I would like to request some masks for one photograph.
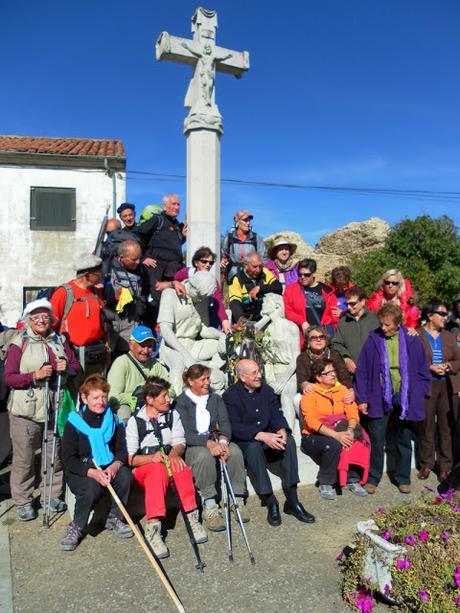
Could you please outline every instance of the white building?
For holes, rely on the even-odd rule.
[[[0,277],[0,321],[14,326],[22,311],[24,301],[32,297],[34,289],[57,286],[75,277],[74,263],[78,255],[93,252],[100,227],[106,211],[110,206],[109,217],[114,216],[113,209],[126,199],[126,159],[122,141],[75,138],[46,138],[15,136],[0,136],[0,199],[2,214],[0,249],[1,272]]]

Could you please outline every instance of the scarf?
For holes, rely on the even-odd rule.
[[[93,457],[96,463],[100,466],[106,466],[112,463],[114,456],[109,448],[108,444],[111,440],[115,431],[115,418],[110,408],[107,408],[104,415],[100,428],[93,428],[89,426],[83,418],[80,413],[74,412],[70,413],[68,420],[77,430],[88,437]],[[82,409],[84,411],[88,408],[84,405]]]
[[[399,358],[399,366],[401,378],[400,399],[401,411],[399,419],[406,420],[409,408],[408,397],[409,380],[408,371],[408,363],[407,340],[401,327],[398,332]],[[391,379],[388,353],[384,335],[376,335],[379,348],[381,384],[384,408],[385,413],[390,412],[393,407],[393,391]]]
[[[293,256],[290,256],[289,258],[284,264],[281,262],[276,258],[275,259],[275,264],[279,271],[283,272],[291,270],[295,265],[296,261]]]
[[[192,401],[195,405],[196,409],[196,429],[199,434],[205,434],[209,433],[210,419],[210,414],[207,408],[208,398],[209,400],[209,394],[202,396],[198,396],[193,393],[188,387],[185,391],[185,393]]]
[[[313,363],[313,361],[321,359],[325,359],[329,360],[330,358],[330,348],[326,347],[322,354],[318,355],[319,354],[314,354],[307,346],[306,352],[310,359],[311,363]],[[318,388],[321,389],[323,388]]]

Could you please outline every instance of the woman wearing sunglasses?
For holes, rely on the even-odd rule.
[[[377,312],[383,304],[388,303],[397,304],[403,313],[403,322],[406,327],[415,328],[419,326],[419,310],[412,302],[413,293],[411,285],[409,280],[404,278],[401,272],[397,269],[390,269],[384,273],[377,283],[375,292],[370,296],[367,306],[372,311]]]
[[[460,349],[457,345],[453,336],[444,329],[449,315],[447,305],[437,298],[432,298],[422,309],[422,320],[426,322],[419,334],[423,344],[431,373],[431,394],[425,403],[426,419],[420,423],[417,434],[418,450],[418,455],[421,467],[418,473],[418,479],[426,480],[437,462],[440,482],[446,479],[453,465],[452,434],[458,392],[460,391],[460,380],[457,374],[460,369]],[[439,440],[437,450],[435,443],[437,425]]]
[[[203,302],[196,306],[205,325],[215,327],[220,327],[225,334],[231,331],[231,325],[226,313],[222,295],[219,285],[216,280],[216,288],[212,297],[203,299]],[[192,260],[192,266],[188,268],[184,267],[175,274],[175,281],[181,282],[187,279],[196,272],[203,270],[209,272],[214,264],[217,256],[212,252],[210,248],[203,246],[198,249],[194,254]]]

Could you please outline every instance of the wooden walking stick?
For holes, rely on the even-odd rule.
[[[150,562],[157,573],[178,611],[185,613],[185,608],[177,595],[169,579],[155,558],[145,541],[139,529],[131,518],[122,502],[118,496],[112,485],[108,482],[107,488],[111,495],[140,544]],[[101,470],[94,459],[93,458],[93,463],[97,470]]]

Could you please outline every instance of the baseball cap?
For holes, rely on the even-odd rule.
[[[141,326],[134,327],[131,333],[130,340],[133,340],[138,343],[141,343],[147,340],[154,340],[154,335],[151,329],[145,326]]]

